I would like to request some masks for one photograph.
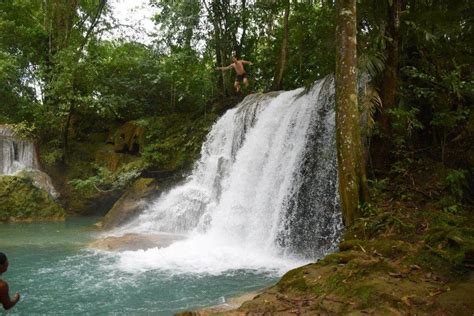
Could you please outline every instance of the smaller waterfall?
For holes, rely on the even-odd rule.
[[[11,127],[3,125],[5,126],[0,126],[0,174],[7,175],[12,175],[23,170],[37,170],[39,165],[37,157],[35,146],[32,141],[18,138]]]
[[[55,189],[49,176],[40,170],[36,147],[33,141],[26,139],[19,138],[11,127],[7,125],[0,125],[0,175],[17,175],[21,173],[22,176],[30,178],[35,186],[48,192],[53,198],[57,198],[59,194]]]

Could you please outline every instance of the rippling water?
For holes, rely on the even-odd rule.
[[[216,274],[183,272],[170,269],[153,269],[135,273],[130,265],[123,269],[124,252],[121,255],[85,250],[83,246],[97,235],[91,226],[98,218],[71,219],[62,223],[30,223],[0,224],[0,250],[8,255],[11,268],[1,277],[9,283],[11,295],[18,290],[24,297],[9,313],[22,315],[41,314],[81,314],[86,313],[94,315],[115,314],[142,314],[169,315],[183,310],[220,304],[227,298],[265,287],[276,281],[281,271],[263,271],[255,269],[243,269],[222,271]]]

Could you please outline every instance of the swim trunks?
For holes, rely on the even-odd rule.
[[[235,81],[243,82],[244,78],[247,78],[247,73],[243,73],[242,75],[236,75]]]

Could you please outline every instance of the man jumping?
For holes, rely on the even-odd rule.
[[[1,280],[0,281],[0,302],[3,306],[4,309],[7,310],[11,308],[16,305],[16,304],[20,299],[20,294],[16,293],[13,298],[14,299],[10,299],[9,293],[9,289],[8,285],[5,281]],[[7,271],[9,263],[7,258],[5,254],[1,252],[0,253],[0,275]]]
[[[216,70],[227,70],[232,68],[236,71],[236,76],[234,84],[234,88],[236,89],[236,92],[240,92],[240,87],[241,89],[240,82],[243,82],[246,88],[248,85],[248,81],[247,74],[244,67],[244,64],[253,65],[253,63],[249,61],[242,60],[238,60],[235,55],[232,58],[233,63],[228,66],[224,67],[217,67]]]

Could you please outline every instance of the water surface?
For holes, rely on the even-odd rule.
[[[181,272],[170,269],[151,269],[134,272],[133,267],[121,268],[122,256],[134,256],[134,252],[123,253],[119,255],[85,249],[84,245],[99,235],[91,226],[98,218],[74,218],[65,222],[25,223],[0,224],[0,250],[9,255],[10,269],[1,277],[9,283],[11,295],[18,290],[24,297],[9,313],[22,315],[41,314],[79,314],[86,313],[94,315],[115,314],[141,314],[170,315],[178,311],[219,304],[227,298],[265,287],[276,281],[278,273],[253,269],[227,270],[218,274]]]

